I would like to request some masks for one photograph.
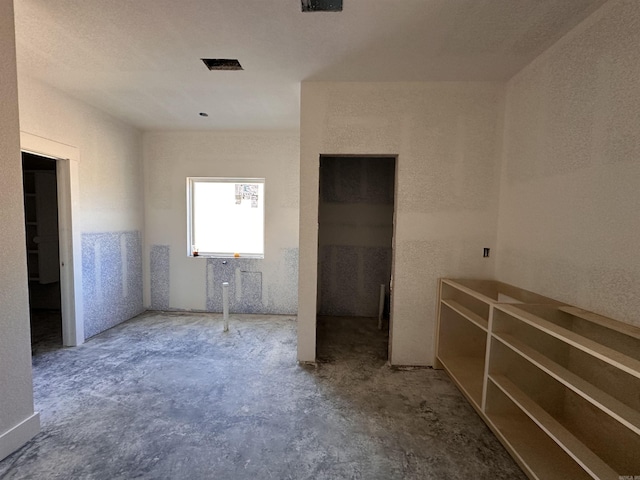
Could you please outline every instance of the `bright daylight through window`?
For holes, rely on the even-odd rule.
[[[187,240],[188,256],[241,257],[264,258],[264,178],[233,178],[187,177],[187,211],[188,225]]]

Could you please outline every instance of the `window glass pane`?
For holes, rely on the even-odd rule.
[[[227,254],[264,255],[264,249],[263,233],[264,229],[264,183],[240,179],[236,181],[203,181],[194,180],[192,184],[192,221],[193,237],[190,242],[197,247],[200,254],[214,253]]]

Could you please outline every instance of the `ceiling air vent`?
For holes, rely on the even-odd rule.
[[[209,70],[243,70],[242,66],[237,59],[207,59],[203,58],[202,60]]]
[[[302,12],[337,12],[342,11],[343,7],[343,0],[301,0]]]

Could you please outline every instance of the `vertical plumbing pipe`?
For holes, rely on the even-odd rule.
[[[229,293],[228,295],[229,283],[223,281],[222,286],[223,313],[224,331],[226,333],[229,329]]]
[[[385,285],[381,283],[380,288],[379,306],[378,317],[378,329],[382,330],[382,321],[384,309],[385,295]]]

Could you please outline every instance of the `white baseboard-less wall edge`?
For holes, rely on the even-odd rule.
[[[35,412],[20,423],[6,432],[0,435],[0,461],[9,456],[37,435],[40,431],[40,416],[38,412]]]

